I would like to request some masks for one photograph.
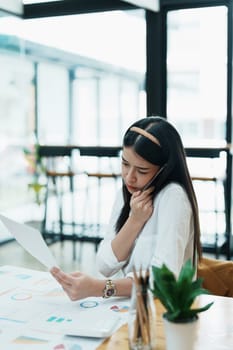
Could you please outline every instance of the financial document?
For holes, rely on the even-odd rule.
[[[111,333],[115,331],[123,324],[127,322],[129,306],[130,301],[126,298],[113,298],[107,299],[92,297],[73,302],[67,296],[61,287],[51,275],[49,272],[45,272],[7,265],[0,267],[0,349],[9,350],[48,350],[95,350],[103,341],[105,337],[101,338],[92,337],[92,331],[98,331],[101,327],[101,320],[115,321],[115,326]],[[75,336],[69,337],[69,333],[74,334],[85,328],[89,330],[88,337],[83,337]]]

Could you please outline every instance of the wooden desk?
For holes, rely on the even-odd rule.
[[[198,301],[198,305],[205,305],[213,300],[214,303],[209,310],[199,314],[199,328],[197,341],[194,350],[233,350],[233,298],[204,295],[199,297]],[[123,325],[111,338],[105,340],[105,342],[98,347],[97,350],[129,350],[128,341],[128,332],[127,325]],[[161,317],[164,311],[162,306],[157,299],[155,302],[157,317],[156,327],[157,339],[157,344],[155,350],[166,350],[162,319]]]

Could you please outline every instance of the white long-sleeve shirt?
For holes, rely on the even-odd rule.
[[[193,259],[193,242],[194,232],[192,208],[185,191],[178,183],[171,183],[161,190],[156,196],[154,200],[154,209],[151,217],[146,223],[140,233],[136,241],[132,252],[128,260],[119,262],[116,257],[112,249],[111,242],[115,235],[115,225],[123,205],[123,199],[122,190],[117,194],[106,234],[104,239],[100,245],[97,254],[97,265],[99,270],[104,276],[108,277],[112,276],[121,270],[125,276],[130,276],[133,270],[133,266],[144,269],[153,265],[160,266],[164,263],[178,276],[183,264],[189,259]]]

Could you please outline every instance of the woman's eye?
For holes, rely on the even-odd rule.
[[[138,173],[142,175],[147,175],[147,173],[142,171],[138,170]]]
[[[126,167],[126,166],[130,166],[129,165],[127,162],[123,161],[122,160],[122,165]]]

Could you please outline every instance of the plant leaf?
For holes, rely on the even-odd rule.
[[[160,268],[153,266],[152,268],[154,281],[153,285],[154,289],[152,290],[153,294],[159,298],[166,309],[170,310],[170,312],[173,312],[175,308],[176,292],[176,288],[175,286],[176,282],[174,274],[163,264],[161,268]]]
[[[194,309],[192,306],[194,301],[196,297],[202,294],[209,294],[209,291],[203,288],[202,287],[203,279],[201,278],[193,279],[195,275],[195,269],[192,265],[191,260],[188,260],[183,266],[179,275],[176,280],[174,273],[168,269],[164,263],[161,267],[152,266],[153,280],[153,285],[152,292],[161,302],[167,310],[166,314],[166,318],[174,322],[180,320],[189,320],[195,317],[200,312],[207,310],[213,303],[211,303],[203,307]]]

